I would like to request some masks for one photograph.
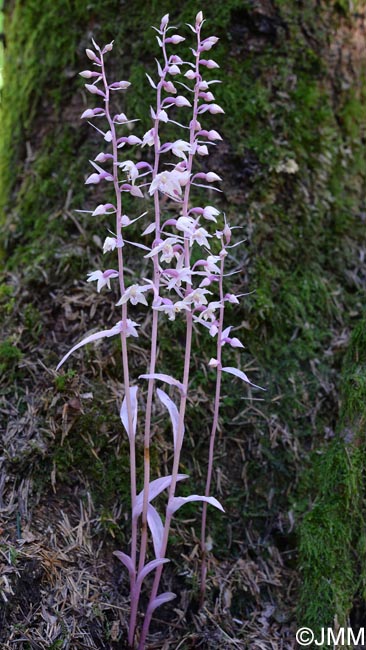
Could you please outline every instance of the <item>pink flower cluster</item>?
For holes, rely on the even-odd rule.
[[[156,608],[174,597],[170,592],[157,595],[163,567],[169,560],[165,557],[172,517],[179,508],[189,501],[203,501],[202,534],[202,598],[205,592],[206,572],[206,512],[208,504],[223,509],[220,503],[210,495],[214,444],[218,421],[222,371],[228,373],[255,387],[243,371],[234,367],[222,367],[222,347],[243,348],[241,341],[231,334],[232,326],[224,327],[225,303],[238,304],[238,296],[224,292],[224,268],[232,237],[232,229],[218,209],[210,205],[197,206],[192,195],[195,187],[220,191],[214,184],[222,179],[213,171],[200,171],[202,161],[221,138],[217,130],[205,129],[201,122],[205,114],[220,115],[225,112],[216,102],[212,90],[219,79],[204,80],[205,72],[219,67],[215,60],[205,58],[219,40],[214,36],[202,38],[203,17],[200,11],[190,29],[194,33],[193,61],[185,61],[173,51],[184,39],[169,23],[169,15],[164,16],[156,33],[161,55],[155,80],[147,74],[148,81],[156,93],[156,105],[150,107],[151,129],[139,136],[131,132],[136,121],[122,113],[112,114],[111,103],[113,93],[127,90],[130,84],[123,80],[110,83],[106,76],[105,55],[113,49],[113,42],[101,48],[93,41],[93,49],[85,50],[93,69],[79,73],[88,81],[84,87],[98,100],[99,106],[84,110],[81,119],[105,118],[106,125],[103,129],[89,122],[102,135],[104,149],[91,163],[93,170],[85,184],[114,183],[115,203],[100,204],[91,212],[92,216],[114,215],[115,229],[104,239],[103,254],[117,257],[118,268],[89,272],[88,282],[97,282],[97,291],[111,287],[111,282],[118,281],[121,295],[115,306],[121,309],[121,317],[112,328],[88,335],[65,355],[59,364],[58,369],[73,352],[87,343],[118,334],[121,340],[125,395],[121,402],[120,417],[130,443],[131,493],[131,550],[129,555],[118,550],[115,554],[128,570],[131,590],[130,647],[134,645],[138,605],[143,581],[150,572],[156,572],[139,642],[139,650],[144,648],[152,614]],[[180,454],[185,434],[184,422],[188,391],[193,325],[206,330],[216,341],[216,357],[210,360],[209,368],[217,373],[205,495],[175,496],[178,482],[188,477],[179,473]],[[153,309],[149,371],[139,378],[147,381],[144,432],[144,488],[138,495],[136,489],[136,435],[138,428],[139,388],[130,381],[127,338],[138,336],[138,323],[128,316],[136,305]],[[162,316],[172,321],[181,316],[186,322],[186,339],[183,378],[174,378],[158,370],[158,327]],[[168,413],[172,429],[174,456],[170,475],[152,479],[150,469],[151,418],[154,394]],[[145,224],[139,241],[131,242],[128,237],[129,227],[148,213],[132,218],[123,213],[122,197],[125,192],[138,199],[153,200],[154,220]],[[128,285],[125,272],[124,247],[133,245],[152,265],[151,277]],[[165,490],[169,490],[164,519],[151,502]],[[178,136],[174,141],[162,142],[166,123],[175,125]],[[133,152],[136,147],[152,149],[150,159],[134,161]],[[149,549],[148,530],[156,559],[145,562]],[[167,384],[176,399],[160,388],[156,388],[156,382]],[[132,146],[132,151],[122,162],[119,157],[120,151],[128,152]],[[169,205],[175,208],[169,216]]]

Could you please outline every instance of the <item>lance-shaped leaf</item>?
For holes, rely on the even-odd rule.
[[[101,331],[90,335],[85,338],[73,347],[62,359],[57,366],[55,370],[58,370],[72,353],[81,347],[89,343],[105,337],[110,337],[118,334],[121,330],[122,321],[119,321],[113,328]]]
[[[135,577],[135,570],[131,557],[124,553],[120,551],[114,551],[113,553],[124,565],[128,570],[131,580],[134,581]]]
[[[169,487],[172,481],[172,475],[167,476],[158,478],[149,483],[149,488],[148,501],[150,502],[164,490]],[[133,517],[138,517],[142,513],[143,505],[144,489],[136,497],[135,505],[133,511]],[[182,474],[178,474],[176,480],[179,481],[188,478],[188,475]]]
[[[169,502],[167,510],[168,514],[171,515],[175,513],[178,509],[187,503],[195,501],[199,501],[206,502],[224,512],[224,509],[216,498],[196,495],[192,495],[187,497],[175,497]]]
[[[147,611],[147,615],[151,615],[155,610],[155,609],[164,604],[176,598],[176,594],[172,592],[164,592],[158,596],[150,603],[148,608]]]
[[[134,439],[136,434],[137,418],[137,412],[138,408],[137,399],[138,386],[134,386],[129,388],[130,399],[132,420],[132,433],[129,429],[128,413],[127,404],[127,394],[124,398],[121,406],[120,413],[120,418],[130,440]]]
[[[156,558],[160,558],[164,532],[164,526],[160,516],[156,509],[150,504],[148,504],[147,516],[147,520],[151,533],[153,541],[154,549],[155,554]]]
[[[226,372],[235,376],[241,379],[252,386],[261,390],[265,390],[265,389],[251,382],[247,376],[244,372],[234,367],[223,367],[221,371]]]
[[[150,561],[139,573],[138,573],[136,581],[136,589],[140,588],[145,577],[152,571],[161,565],[165,563],[168,563],[170,560],[166,558],[161,558]]]
[[[178,432],[179,418],[179,414],[178,410],[176,406],[169,396],[161,389],[157,389],[157,394],[159,398],[162,403],[167,409],[169,413],[171,420],[173,429],[174,447],[176,447],[176,444]],[[184,434],[184,425],[183,427],[183,436]]]
[[[139,376],[139,378],[150,379],[157,379],[169,384],[178,388],[183,395],[184,393],[184,388],[183,384],[169,375],[161,373],[154,373],[150,374],[144,374]]]
[[[156,224],[154,223],[152,223],[143,231],[142,236],[147,235],[155,231],[156,227]]]

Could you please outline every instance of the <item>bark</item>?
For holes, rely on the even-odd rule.
[[[186,634],[188,647],[225,647],[225,633],[254,648],[267,646],[286,635],[292,648],[290,624],[327,626],[351,616],[356,625],[362,613],[366,539],[364,521],[364,357],[363,318],[365,291],[365,124],[365,3],[307,1],[235,0],[214,4],[205,0],[200,4],[207,21],[207,34],[220,36],[216,57],[221,67],[216,99],[226,109],[220,130],[224,139],[211,158],[210,167],[223,177],[223,194],[218,203],[230,222],[242,225],[246,243],[233,252],[233,265],[241,268],[233,283],[238,293],[250,293],[231,317],[247,348],[237,361],[256,383],[268,388],[263,402],[240,390],[235,382],[225,381],[215,488],[227,510],[226,520],[214,515],[210,528],[214,544],[209,592],[209,621],[164,630],[177,644]],[[112,606],[127,607],[127,586],[111,559],[113,549],[128,545],[129,529],[121,513],[129,509],[127,449],[110,395],[120,389],[121,369],[108,344],[81,357],[60,377],[53,371],[63,353],[87,331],[108,319],[114,298],[103,298],[81,283],[88,271],[97,268],[105,227],[74,211],[105,203],[106,195],[84,187],[89,161],[99,150],[97,136],[78,118],[88,104],[78,72],[87,67],[84,53],[92,35],[100,44],[115,39],[110,73],[133,81],[125,112],[141,119],[141,133],[150,126],[143,107],[150,93],[144,73],[154,74],[155,38],[151,29],[169,9],[173,23],[180,25],[193,20],[198,7],[189,0],[179,10],[163,0],[146,11],[146,2],[13,1],[4,6],[6,44],[1,114],[0,187],[3,281],[0,287],[1,317],[0,371],[3,382],[0,523],[7,560],[4,603],[0,604],[0,641],[9,649],[15,638],[24,649],[30,639],[45,648],[61,640],[80,648],[84,634],[90,648],[123,647],[124,619]],[[196,344],[185,465],[202,493],[209,434],[213,387],[201,367],[210,350]],[[182,330],[167,329],[160,343],[161,360],[172,373],[181,367]],[[181,596],[177,608],[194,615],[194,557],[188,559],[186,576],[175,587]],[[189,556],[193,545],[188,524],[176,538],[176,553]],[[145,370],[144,341],[135,351],[133,377]],[[253,612],[267,624],[238,625],[234,620],[248,620]],[[160,464],[160,446],[151,460],[154,472]],[[91,617],[93,597],[101,615]],[[71,593],[76,607],[64,610]],[[130,258],[131,273],[140,273]],[[80,580],[81,591],[69,585]],[[302,611],[293,609],[299,599]]]

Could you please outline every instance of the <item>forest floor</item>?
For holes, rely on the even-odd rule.
[[[26,326],[22,309],[21,280],[13,273],[6,284],[13,287],[11,321],[18,320],[22,336],[22,355],[3,354],[1,416],[3,420],[0,497],[0,641],[2,649],[125,649],[129,610],[128,581],[124,568],[113,556],[113,551],[126,548],[129,536],[126,455],[126,448],[120,426],[114,414],[114,397],[124,389],[116,373],[105,373],[113,355],[104,344],[88,356],[92,368],[83,375],[72,369],[57,375],[48,360],[57,340],[65,331],[70,342],[82,335],[82,314],[95,309],[96,295],[86,286],[87,294],[75,289],[70,312],[70,298],[62,297],[63,314],[55,319],[54,308],[48,310],[45,300],[34,295],[32,305],[42,316],[42,325]],[[222,428],[216,452],[220,462],[215,473],[215,493],[225,505],[226,515],[215,514],[212,531],[213,550],[210,554],[207,602],[203,609],[198,609],[200,556],[198,535],[199,515],[193,510],[174,525],[171,544],[172,566],[164,574],[164,588],[179,594],[174,604],[160,610],[153,622],[148,648],[242,648],[264,649],[295,648],[297,572],[292,513],[274,513],[271,504],[274,495],[268,483],[265,496],[269,508],[256,511],[248,496],[247,469],[252,460],[261,465],[260,435],[246,439],[241,435],[242,421],[250,422],[250,409],[258,410],[258,403],[249,396],[243,411],[234,418],[231,435],[227,436]],[[188,436],[182,467],[202,483],[202,461],[207,448],[206,432],[202,441],[195,434]],[[191,398],[189,418],[209,423],[210,414],[209,397],[202,388]],[[155,450],[168,470],[171,447],[160,433],[155,433]],[[102,372],[105,390],[110,395],[107,406],[100,404],[97,392]],[[145,352],[136,348],[137,366],[144,358]],[[154,426],[162,422],[160,413]]]

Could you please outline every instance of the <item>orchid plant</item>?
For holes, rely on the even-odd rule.
[[[246,374],[236,367],[222,367],[222,347],[226,344],[234,348],[243,348],[241,341],[231,334],[231,327],[224,327],[225,304],[239,302],[238,296],[224,292],[225,263],[231,244],[232,229],[222,215],[218,226],[219,210],[211,205],[196,206],[193,194],[195,187],[219,191],[215,184],[221,179],[214,171],[200,172],[200,160],[208,156],[210,148],[222,139],[217,131],[202,128],[200,121],[206,113],[217,115],[225,112],[216,102],[211,87],[221,81],[204,79],[205,71],[219,68],[215,61],[206,57],[218,40],[216,36],[202,37],[203,17],[201,10],[190,28],[194,35],[193,61],[186,61],[170,50],[185,40],[169,23],[169,15],[165,15],[156,31],[162,60],[157,63],[157,79],[146,76],[156,95],[156,105],[150,108],[151,128],[141,137],[131,133],[137,120],[130,119],[123,113],[114,114],[111,105],[112,94],[128,89],[128,81],[109,82],[104,59],[113,47],[113,41],[102,48],[93,41],[93,49],[85,50],[92,68],[79,73],[87,82],[84,87],[96,97],[100,106],[86,109],[81,117],[87,120],[104,118],[108,125],[102,129],[90,122],[104,141],[104,148],[91,163],[93,170],[85,184],[114,183],[114,202],[99,205],[90,213],[94,216],[113,216],[115,229],[104,239],[103,254],[116,257],[116,267],[90,272],[86,281],[97,283],[97,291],[111,288],[111,282],[118,282],[120,297],[116,304],[121,317],[112,327],[86,336],[63,357],[57,368],[61,367],[72,353],[86,344],[106,337],[119,336],[121,341],[124,393],[120,408],[120,418],[129,440],[131,507],[131,547],[129,553],[116,550],[115,554],[128,570],[130,585],[131,609],[128,635],[130,647],[134,647],[139,600],[144,579],[151,573],[155,573],[138,647],[143,650],[153,613],[156,608],[176,597],[172,592],[158,593],[164,565],[168,562],[167,545],[173,516],[184,504],[194,501],[203,502],[201,537],[202,563],[201,594],[204,599],[207,567],[206,532],[207,505],[224,510],[215,497],[210,496],[213,467],[215,437],[218,425],[222,372],[228,373],[253,386]],[[205,495],[177,496],[177,484],[189,477],[179,473],[180,458],[185,432],[185,420],[194,327],[206,329],[216,342],[216,357],[210,360],[209,369],[216,374],[214,410],[210,439]],[[138,378],[147,382],[146,405],[144,409],[144,475],[142,492],[137,493],[136,461],[138,413],[143,391],[137,383],[132,383],[129,369],[128,338],[138,336],[139,325],[133,314],[136,305],[152,310],[151,343],[148,372]],[[150,456],[152,411],[155,395],[166,410],[171,422],[174,451],[171,475],[151,477]],[[176,378],[161,372],[158,366],[158,342],[159,322],[166,317],[172,322],[178,317],[184,318],[186,335],[183,376]],[[155,219],[145,225],[139,241],[131,242],[128,235],[130,226],[148,213],[132,218],[124,213],[123,202],[124,192],[139,200],[151,197]],[[151,276],[140,283],[126,284],[125,249],[132,244],[152,266]],[[151,148],[153,155],[137,162],[128,157],[120,161],[121,150],[126,151],[131,147]],[[163,516],[151,502],[166,489],[168,494]],[[165,123],[174,124],[179,137],[173,141],[163,141]],[[169,204],[178,209],[179,216],[169,217]],[[199,251],[199,259],[192,263],[192,250]],[[151,544],[155,559],[149,559]],[[182,112],[181,122],[174,119]],[[163,162],[167,154],[172,162]],[[170,387],[168,392],[161,385]]]

